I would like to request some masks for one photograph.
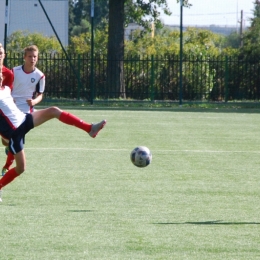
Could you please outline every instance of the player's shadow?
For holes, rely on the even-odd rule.
[[[68,212],[82,213],[90,212],[94,212],[94,210],[68,210]]]
[[[215,221],[210,221],[192,222],[162,222],[154,223],[152,224],[163,225],[260,225],[260,222],[227,222],[220,220],[213,220]]]

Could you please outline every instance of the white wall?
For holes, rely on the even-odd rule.
[[[55,34],[38,0],[9,0],[9,19],[7,27],[7,35],[9,36],[14,32],[20,30],[24,31],[28,31],[32,33],[38,32],[44,35],[49,36],[55,36]],[[40,0],[59,37],[63,45],[66,46],[68,45],[68,19],[69,11],[68,0]],[[0,40],[3,44],[4,38],[4,20],[5,0],[0,0]]]
[[[3,46],[4,44],[4,36],[5,20],[5,0],[0,0],[0,41],[2,44]]]

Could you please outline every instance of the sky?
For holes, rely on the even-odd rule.
[[[228,26],[240,27],[241,15],[241,11],[243,11],[243,27],[247,27],[250,25],[250,21],[247,20],[253,17],[254,3],[253,5],[254,0],[188,0],[193,5],[189,8],[183,7],[183,25],[186,26],[190,25],[195,26],[207,25],[207,26],[211,25]],[[164,24],[171,25],[176,25],[180,24],[180,4],[175,0],[168,0],[168,5],[172,13],[172,16],[161,15]]]

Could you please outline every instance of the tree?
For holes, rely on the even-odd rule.
[[[227,36],[226,37],[224,42],[223,47],[229,47],[237,49],[239,48],[241,43],[240,42],[240,35],[236,32],[235,31],[231,33]]]
[[[123,68],[124,46],[124,28],[125,24],[129,21],[135,22],[143,26],[148,30],[151,28],[151,24],[153,21],[156,27],[161,26],[160,15],[159,9],[161,8],[165,14],[170,14],[167,3],[167,0],[151,0],[147,1],[143,0],[109,0],[109,26],[108,49],[108,55],[107,53],[108,63],[107,79],[108,91],[110,91],[113,87],[114,91],[113,97],[125,97],[125,92],[123,78]],[[188,0],[184,0],[183,3],[184,5],[189,6]],[[175,0],[178,2],[180,0]]]
[[[160,29],[157,29],[155,34],[152,37],[151,32],[147,32],[147,30],[144,34],[141,30],[137,30],[132,33],[130,40],[125,40],[125,56],[130,56],[134,57],[143,56],[149,56],[153,55],[158,56],[177,55],[179,52],[179,30],[171,30],[168,28],[164,27]]]
[[[254,5],[253,18],[249,19],[251,20],[251,25],[248,30],[244,35],[242,39],[243,43],[242,45],[241,52],[242,56],[249,58],[253,58],[260,55],[260,44],[259,46],[260,38],[260,2],[259,0],[255,0]]]
[[[10,50],[10,52],[21,53],[26,46],[31,45],[37,45],[38,48],[40,53],[52,53],[61,52],[62,50],[60,45],[58,41],[55,36],[47,37],[40,33],[31,33],[28,31],[17,31],[13,33],[8,37],[7,42],[8,50]]]
[[[107,93],[109,93],[109,97],[118,97],[118,93],[120,93],[120,96],[124,98],[125,94],[123,70],[124,46],[124,6],[125,0],[109,0],[109,18],[108,41],[108,47],[107,58],[108,62],[107,71]],[[114,91],[112,90],[116,90],[116,94]]]
[[[90,31],[91,18],[90,14],[91,8],[91,0],[70,0],[69,23],[70,24],[69,28],[69,32],[71,36],[77,36],[81,34],[81,33],[85,33]],[[94,24],[95,28],[104,28],[105,24],[103,21],[107,21],[108,19],[108,0],[95,0],[94,3],[95,7],[94,12]]]
[[[220,54],[221,50],[221,48],[220,47],[224,37],[218,34],[214,34],[213,31],[194,28],[188,28],[186,32],[185,31],[183,35],[184,41],[184,51],[186,54],[195,55],[204,55],[208,56],[211,55],[211,56]]]
[[[70,44],[68,47],[68,49],[70,53],[84,54],[89,54],[91,51],[91,32],[87,32],[81,34],[77,36],[72,36],[70,40]],[[102,30],[100,29],[95,30],[95,45],[94,52],[95,50],[95,55],[103,55],[107,53],[107,43],[108,33],[108,29],[107,27]]]
[[[124,40],[124,29],[126,24],[130,22],[134,22],[142,26],[146,29],[150,30],[152,21],[156,27],[162,26],[160,19],[160,8],[165,14],[170,14],[170,10],[168,9],[167,0],[95,0],[95,26],[103,26],[101,22],[108,19],[108,34],[107,57],[108,61],[107,80],[107,92],[110,93],[113,88],[114,92],[113,97],[125,97],[123,77]],[[90,13],[91,1],[83,0],[70,0],[71,9],[70,10],[70,35],[73,36],[89,32]],[[189,6],[188,0],[183,0],[184,5]]]

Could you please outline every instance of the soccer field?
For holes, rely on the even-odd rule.
[[[106,118],[108,123],[94,140],[82,131],[54,120],[32,130],[26,137],[25,149],[27,157],[27,170],[12,183],[3,189],[3,201],[0,205],[1,209],[1,242],[0,259],[26,260],[33,259],[55,260],[88,259],[189,259],[205,260],[250,259],[260,259],[260,115],[249,110],[239,111],[218,110],[192,111],[178,109],[171,111],[91,110],[68,110],[86,121],[93,122]],[[133,148],[140,145],[148,146],[153,156],[152,164],[145,168],[137,168],[130,162],[130,153]],[[1,149],[0,158],[3,165],[5,159],[4,148]]]

